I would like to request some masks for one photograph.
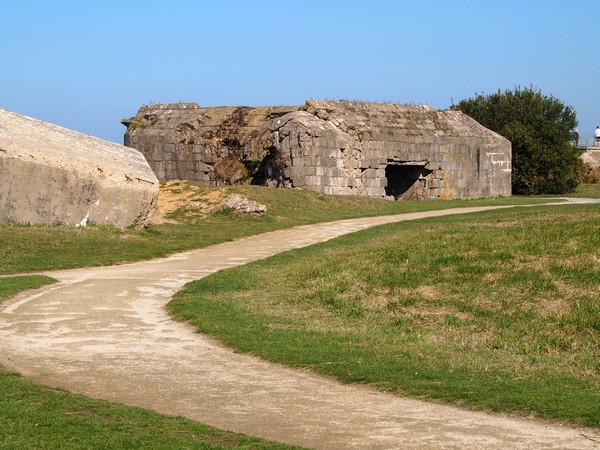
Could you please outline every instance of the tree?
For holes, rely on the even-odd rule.
[[[488,95],[480,94],[473,98],[462,100],[451,108],[465,113],[483,125],[510,140],[512,144],[512,194],[526,195],[547,194],[561,194],[573,191],[578,184],[578,177],[583,165],[580,154],[572,145],[574,130],[577,125],[576,113],[573,109],[552,96],[543,95],[540,91],[532,88],[517,88],[513,91],[507,90]]]

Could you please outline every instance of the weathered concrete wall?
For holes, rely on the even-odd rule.
[[[161,181],[172,179],[191,179],[208,183],[213,181],[215,164],[225,159],[234,159],[245,164],[251,179],[254,183],[306,188],[329,194],[345,194],[407,199],[464,198],[511,195],[511,143],[458,111],[436,111],[426,106],[340,101],[308,101],[303,107],[219,108],[201,108],[196,104],[154,105],[141,108],[136,116],[123,122],[128,126],[124,142],[144,153]]]
[[[186,179],[209,183],[214,172],[215,163],[227,159],[245,162],[252,169],[257,169],[273,145],[272,121],[276,118],[299,109],[299,107],[226,107],[200,108],[196,103],[180,103],[178,104],[157,104],[141,107],[136,116],[122,121],[127,127],[125,138],[125,145],[141,151],[161,182],[176,179]]]
[[[135,150],[8,111],[0,109],[0,223],[41,223],[59,225],[111,224],[120,227],[149,225],[158,198],[159,182],[141,153]]]

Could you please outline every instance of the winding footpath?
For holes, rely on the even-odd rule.
[[[190,326],[172,321],[164,309],[171,296],[188,282],[221,270],[381,224],[429,217],[489,210],[498,207],[479,207],[357,219],[300,227],[263,234],[151,261],[117,266],[59,271],[47,273],[61,282],[14,297],[0,305],[0,364],[37,382],[93,397],[147,408],[168,414],[179,415],[225,429],[287,443],[323,449],[382,448],[583,449],[600,448],[598,431],[582,429],[509,416],[477,412],[385,394],[364,386],[345,385],[310,372],[268,363],[251,356],[235,353],[212,339],[196,333]]]

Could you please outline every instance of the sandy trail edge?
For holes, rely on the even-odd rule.
[[[324,449],[362,448],[520,448],[577,449],[600,448],[599,444],[585,436],[599,439],[597,430],[579,429],[531,420],[476,412],[384,394],[363,386],[342,385],[333,380],[310,373],[265,362],[255,357],[235,353],[209,338],[195,333],[188,325],[172,321],[163,309],[170,297],[186,283],[222,269],[239,265],[284,251],[309,245],[373,226],[398,221],[490,210],[499,207],[479,207],[348,220],[272,232],[161,259],[119,266],[50,272],[60,283],[15,297],[1,305],[0,314],[0,364],[37,382],[98,398],[152,409],[163,413],[183,416],[221,428],[282,442]]]

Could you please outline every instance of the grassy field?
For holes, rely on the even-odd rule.
[[[600,424],[600,207],[596,205],[527,208],[401,223],[376,228],[216,274],[188,285],[169,306],[176,318],[191,322],[202,332],[211,334],[235,349],[275,361],[337,377],[344,382],[370,383],[385,391],[465,405],[477,409],[513,412],[596,427]]]
[[[596,198],[600,198],[600,184],[582,184],[577,187],[576,192],[565,196],[569,197],[581,197]]]
[[[63,391],[36,385],[0,367],[0,449],[79,449],[83,448],[104,449],[124,449],[141,448],[166,449],[291,449],[296,447],[273,443],[259,439],[220,430],[186,419],[163,415],[139,408],[129,407],[91,399]],[[0,302],[19,291],[36,288],[52,282],[52,278],[35,276],[0,278]]]
[[[186,197],[186,203],[167,217],[177,222],[158,224],[144,230],[122,230],[112,227],[92,226],[84,228],[61,228],[35,225],[29,226],[0,225],[0,274],[9,274],[96,265],[107,265],[153,258],[189,249],[203,247],[240,237],[292,226],[357,217],[389,214],[466,206],[546,202],[550,200],[517,197],[463,201],[427,201],[395,202],[364,197],[328,196],[309,191],[265,188],[254,186],[231,187],[218,190],[182,182],[178,185],[171,185],[170,190]],[[207,213],[205,206],[211,206],[211,193],[239,193],[270,207],[264,217]]]

